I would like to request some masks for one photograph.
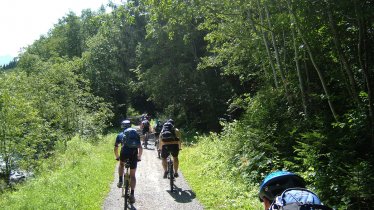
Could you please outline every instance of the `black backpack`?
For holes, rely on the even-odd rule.
[[[161,129],[160,137],[162,141],[167,142],[175,141],[179,140],[176,135],[174,126],[171,123],[167,122],[163,125],[162,131]]]
[[[271,206],[268,210],[331,210],[333,209],[329,207],[324,205],[323,204],[315,193],[303,188],[291,188],[286,190],[285,190],[282,194],[276,197]]]
[[[136,130],[133,128],[129,128],[124,131],[123,142],[123,146],[129,148],[138,148],[140,144],[140,137]]]
[[[142,121],[143,127],[144,128],[146,129],[149,128],[150,124],[148,120],[146,119]]]
[[[160,133],[163,127],[164,126],[160,123],[157,123],[155,127],[155,131],[156,133]]]

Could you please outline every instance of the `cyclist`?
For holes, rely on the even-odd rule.
[[[143,143],[146,147],[146,142],[144,141],[148,140],[147,137],[148,139],[148,135],[150,131],[150,123],[148,119],[146,118],[144,118],[144,121],[143,119],[140,126],[141,132],[142,130],[143,139]]]
[[[265,210],[268,210],[273,202],[276,196],[280,195],[281,193],[287,189],[292,188],[305,188],[305,181],[299,176],[291,172],[285,171],[278,171],[271,173],[267,176],[265,178],[261,183],[258,196],[259,196],[261,202],[263,202]]]
[[[159,146],[159,136],[163,126],[161,121],[157,119],[156,118],[156,123],[153,129],[155,136],[155,147],[157,148],[155,148],[157,151],[159,155],[160,158],[161,149],[160,151]]]
[[[156,122],[154,126],[153,130],[155,134],[156,139],[160,138],[159,137],[159,135],[161,131],[163,126],[161,121],[157,119],[155,120]]]
[[[143,113],[140,118],[140,122],[144,121],[145,120],[151,121],[150,120],[150,115],[147,113]]]
[[[170,153],[173,157],[174,165],[173,163],[174,169],[174,177],[178,177],[179,176],[178,171],[179,163],[178,154],[179,156],[179,151],[181,148],[181,134],[179,130],[180,129],[175,128],[174,125],[174,120],[170,119],[163,125],[163,128],[160,134],[160,143],[159,148],[161,148],[161,152],[162,164],[164,171],[164,173],[163,178],[167,178],[167,157],[168,157]],[[171,141],[166,141],[166,139],[164,135],[163,135],[166,130],[170,130],[173,136]],[[171,128],[168,128],[170,124],[171,124]]]
[[[131,128],[131,123],[128,119],[121,122],[121,126],[124,130],[123,132],[119,133],[116,139],[114,146],[114,153],[117,161],[120,161],[119,168],[118,167],[119,181],[117,187],[121,188],[123,184],[123,179],[125,160],[129,159],[130,161],[131,193],[130,192],[129,202],[134,204],[135,200],[134,192],[136,184],[136,177],[135,175],[137,166],[137,162],[141,160],[143,150],[141,146],[140,139],[139,135],[134,128]],[[121,150],[119,155],[118,149],[120,143],[121,145]]]

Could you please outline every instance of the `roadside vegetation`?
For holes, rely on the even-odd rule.
[[[235,172],[235,168],[229,166],[229,162],[233,159],[231,145],[228,141],[221,141],[216,134],[210,136],[202,137],[195,137],[199,144],[184,147],[180,154],[180,166],[184,176],[196,195],[199,202],[203,205],[205,209],[241,209],[256,210],[264,208],[257,197],[257,185],[250,185],[239,175]]]
[[[34,178],[29,178],[27,182],[15,186],[15,189],[6,191],[0,195],[0,205],[3,210],[24,209],[101,209],[103,201],[107,195],[110,189],[109,185],[113,180],[113,175],[116,162],[113,160],[113,139],[115,138],[114,134],[103,137],[99,142],[94,144],[77,137],[68,142],[66,150],[63,147],[56,150],[60,153],[43,162]]]

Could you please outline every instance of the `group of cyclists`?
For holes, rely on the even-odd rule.
[[[258,196],[263,205],[265,210],[284,209],[309,209],[331,210],[331,208],[323,205],[317,195],[305,188],[306,184],[302,177],[294,173],[287,171],[275,171],[266,176],[260,185]],[[136,177],[135,175],[138,161],[140,161],[143,151],[140,136],[133,127],[132,129],[130,120],[123,120],[121,126],[124,130],[117,135],[114,147],[114,153],[117,161],[120,161],[118,171],[119,177],[119,181],[117,185],[120,188],[123,182],[124,165],[126,160],[130,159],[131,194],[130,192],[129,202],[134,204],[135,200],[134,191],[136,183]],[[167,158],[170,154],[173,156],[175,177],[179,177],[178,170],[179,162],[178,157],[181,146],[181,134],[179,130],[174,127],[174,120],[170,119],[163,123],[157,120],[153,129],[150,125],[150,116],[144,113],[140,119],[140,129],[143,136],[152,131],[155,135],[157,144],[155,144],[157,150],[161,151],[162,165],[164,171],[163,178],[167,178]],[[120,143],[122,147],[119,154],[118,148]],[[143,137],[143,141],[148,140]]]
[[[121,128],[124,130],[118,134],[114,146],[114,153],[117,161],[120,161],[118,169],[119,180],[117,185],[120,189],[123,184],[123,178],[125,162],[126,160],[130,160],[130,166],[131,190],[129,200],[130,203],[135,203],[136,170],[137,166],[137,162],[141,160],[143,152],[142,141],[145,148],[147,148],[147,143],[150,133],[154,132],[157,144],[155,149],[161,154],[162,164],[164,171],[163,178],[167,178],[168,171],[167,170],[167,158],[171,153],[174,163],[174,177],[179,177],[178,171],[179,163],[178,155],[181,148],[181,134],[179,129],[175,128],[174,119],[169,119],[164,123],[156,119],[155,127],[151,127],[150,118],[149,114],[143,114],[140,118],[140,136],[136,129],[131,127],[131,120],[125,120],[121,122]],[[121,144],[121,150],[119,153],[119,148]],[[171,135],[167,134],[171,133]]]

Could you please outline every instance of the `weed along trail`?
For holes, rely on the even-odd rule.
[[[137,184],[135,190],[135,194],[136,202],[132,205],[131,209],[148,210],[168,209],[169,210],[180,210],[184,209],[188,210],[195,209],[193,210],[203,209],[202,205],[198,202],[194,193],[188,185],[183,176],[182,172],[178,171],[180,176],[176,179],[174,192],[170,192],[169,179],[163,179],[163,170],[161,164],[161,159],[157,158],[157,153],[154,147],[154,142],[151,138],[147,149],[143,149],[142,159],[138,164],[137,173]],[[118,176],[117,169],[115,167],[113,175],[114,179],[111,185],[111,189],[107,197],[104,202],[102,209],[109,210],[124,209],[124,201],[121,195],[121,189],[117,188]]]

